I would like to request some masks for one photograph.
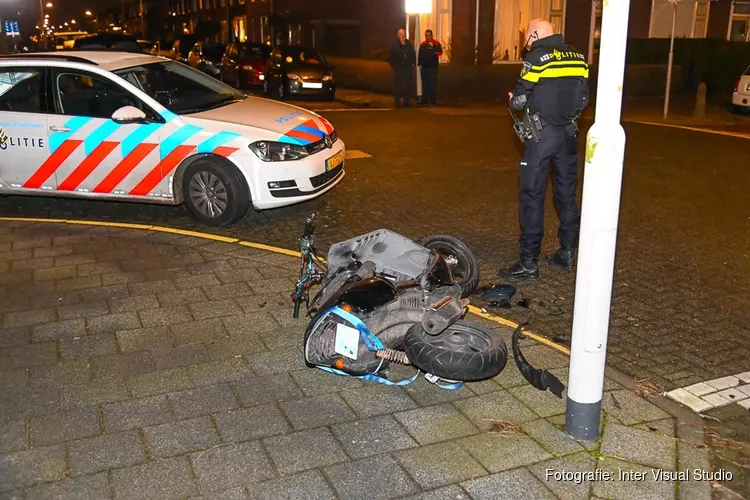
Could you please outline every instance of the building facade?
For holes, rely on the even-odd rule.
[[[520,60],[529,35],[525,32],[530,20],[539,17],[548,19],[557,31],[593,61],[598,51],[601,24],[602,0],[423,0],[430,9],[430,13],[406,16],[404,0],[169,0],[169,30],[179,34],[193,34],[200,20],[219,21],[221,28],[216,41],[245,40],[273,45],[282,43],[312,45],[326,53],[339,56],[384,58],[396,38],[396,31],[408,24],[409,37],[417,46],[423,39],[425,29],[431,29],[444,48],[442,62],[463,65],[502,63]],[[630,38],[661,38],[670,36],[674,9],[676,37],[705,37],[750,42],[750,0],[676,0],[676,7],[668,0],[632,0],[628,30]]]
[[[169,0],[168,21],[168,30],[177,36],[184,35],[194,35],[202,22],[208,22],[218,28],[215,33],[207,37],[213,41],[227,43],[231,41],[247,41],[247,0]]]

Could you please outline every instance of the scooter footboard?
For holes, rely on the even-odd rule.
[[[429,268],[432,262],[433,255],[430,250],[399,234],[386,229],[381,229],[332,245],[329,250],[327,259],[330,273],[355,261],[365,262],[370,261],[375,264],[377,273],[391,276],[398,282],[408,281],[416,278]]]

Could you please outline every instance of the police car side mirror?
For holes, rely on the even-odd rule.
[[[135,106],[125,106],[115,111],[112,116],[113,121],[120,124],[139,123],[146,121],[146,114]]]

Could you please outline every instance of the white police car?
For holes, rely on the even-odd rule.
[[[185,203],[192,215],[203,224],[226,225],[241,219],[251,204],[259,210],[287,205],[313,198],[330,189],[344,177],[345,145],[325,118],[301,108],[246,95],[190,67],[165,58],[130,53],[81,51],[0,56],[0,193],[63,196],[176,204]]]

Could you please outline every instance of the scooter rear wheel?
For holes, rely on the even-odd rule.
[[[443,234],[435,234],[423,237],[416,241],[416,243],[437,252],[446,259],[455,259],[454,263],[450,265],[456,284],[460,286],[462,290],[462,298],[466,298],[472,295],[476,290],[479,283],[480,276],[479,265],[477,258],[466,244],[460,240],[451,236]]]
[[[404,349],[411,363],[421,370],[449,380],[462,381],[477,381],[492,378],[503,370],[507,362],[507,347],[504,340],[485,327],[466,320],[459,320],[438,335],[431,335],[424,331],[420,323],[416,323],[406,332]]]

